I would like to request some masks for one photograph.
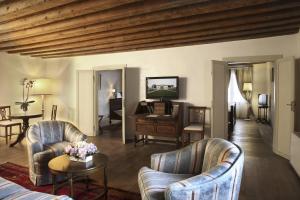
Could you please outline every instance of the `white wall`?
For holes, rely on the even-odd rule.
[[[76,107],[76,70],[81,69],[91,69],[96,66],[101,66],[127,64],[126,83],[127,93],[126,99],[127,103],[127,115],[133,114],[138,100],[145,100],[145,77],[150,76],[178,76],[182,78],[180,82],[181,86],[180,91],[181,92],[179,101],[184,101],[193,104],[211,107],[212,86],[211,77],[211,60],[221,60],[225,57],[247,56],[268,55],[272,55],[295,56],[297,52],[296,39],[299,35],[289,35],[287,36],[274,37],[268,38],[238,41],[201,45],[151,50],[130,52],[76,57],[61,59],[47,59],[48,65],[54,74],[60,68],[60,76],[64,78],[63,83],[65,91],[62,97],[63,104],[68,108],[64,110],[69,114],[65,116],[69,119],[75,121]],[[127,119],[128,126],[132,124],[132,120]]]
[[[268,105],[270,105],[270,100],[272,92],[272,86],[271,75],[272,63],[263,63],[261,64],[254,64],[253,67],[253,82],[252,101],[252,106],[255,116],[258,117],[258,94],[268,94],[268,98],[269,102]],[[270,119],[270,108],[268,111],[268,119]]]
[[[5,53],[0,53],[0,105],[10,105],[12,109],[12,113],[18,113],[23,112],[19,107],[15,105],[15,101],[22,101],[22,87],[21,82],[24,78],[28,78],[28,79],[45,77],[46,69],[46,63],[44,60],[37,58],[32,58],[24,56],[14,55],[9,54]],[[32,96],[28,99],[37,101],[28,107],[28,112],[33,113],[41,113],[41,98],[36,96]]]
[[[100,82],[100,86],[98,92],[98,114],[101,115],[108,116],[110,111],[109,108],[109,99],[114,98],[113,96],[112,89],[116,89],[116,92],[122,92],[122,71],[120,70],[110,70],[106,71],[100,71],[98,74]]]

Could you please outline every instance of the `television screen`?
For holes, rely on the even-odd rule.
[[[258,97],[258,105],[263,106],[267,106],[268,104],[268,95],[266,94],[259,94]]]
[[[179,96],[179,77],[174,76],[170,77],[147,77],[146,80],[146,98],[149,99],[177,99]]]

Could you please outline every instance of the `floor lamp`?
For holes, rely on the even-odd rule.
[[[53,83],[52,79],[46,79],[42,78],[44,79],[36,79],[34,80],[34,84],[32,92],[32,95],[40,95],[42,100],[42,119],[44,119],[45,113],[45,99],[47,95],[52,95],[53,93]]]
[[[252,87],[252,83],[244,83],[243,86],[243,92],[245,92],[245,97],[247,101],[248,108],[247,109],[247,118],[249,121],[250,117],[250,103],[251,97]]]

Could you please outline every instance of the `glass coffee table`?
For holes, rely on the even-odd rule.
[[[76,181],[84,179],[86,180],[86,188],[88,191],[88,175],[96,170],[103,170],[104,182],[104,188],[103,192],[99,194],[96,199],[105,196],[105,199],[107,199],[108,188],[107,187],[107,180],[106,169],[108,160],[107,156],[101,153],[96,153],[98,154],[93,155],[93,160],[86,163],[82,162],[75,161],[71,161],[68,155],[62,155],[55,158],[49,161],[48,166],[50,171],[52,175],[53,185],[52,193],[55,194],[58,189],[67,184],[70,184],[70,196],[74,199],[74,190],[73,186]],[[59,174],[67,177],[66,180],[58,184],[56,178]]]

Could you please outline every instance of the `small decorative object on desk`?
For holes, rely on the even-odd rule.
[[[91,161],[93,157],[92,155],[97,153],[98,151],[97,147],[92,143],[88,143],[85,141],[81,141],[74,144],[68,145],[65,149],[65,153],[70,156],[70,160],[75,161],[83,162],[87,162]]]

